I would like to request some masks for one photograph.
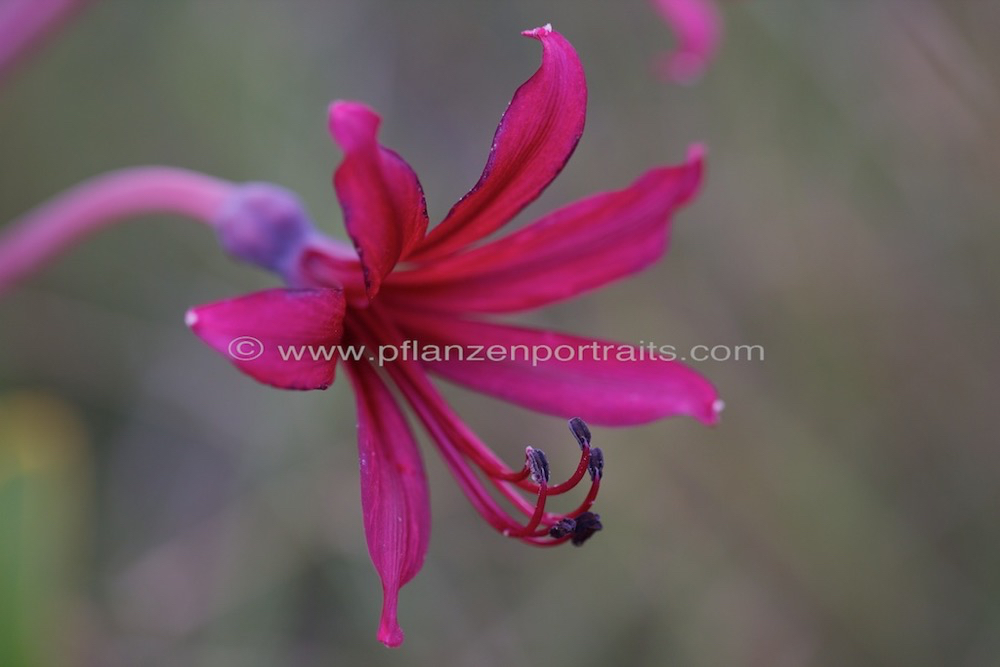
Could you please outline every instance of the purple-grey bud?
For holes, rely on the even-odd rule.
[[[275,272],[287,279],[290,271],[308,239],[317,233],[299,198],[290,190],[268,183],[247,183],[237,187],[213,222],[221,245],[231,255],[241,260]]]

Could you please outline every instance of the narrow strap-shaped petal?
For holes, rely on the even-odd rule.
[[[342,291],[338,289],[272,289],[192,308],[186,314],[186,322],[193,332],[242,371],[262,383],[284,389],[306,390],[327,388],[333,381],[337,359],[337,346],[342,338],[345,303]]]
[[[408,312],[396,316],[407,338],[419,340],[418,357],[433,372],[470,388],[534,410],[562,417],[578,415],[586,421],[609,426],[633,425],[673,416],[686,415],[708,424],[716,423],[722,406],[716,391],[709,381],[685,365],[656,356],[649,349],[546,331]],[[464,358],[460,356],[450,345],[462,346]]]
[[[369,363],[349,363],[348,368],[356,396],[358,421],[358,442],[361,478],[362,509],[369,553],[383,586],[383,605],[377,638],[388,646],[399,646],[405,638],[396,618],[399,590],[420,571],[428,546],[430,530],[429,500],[426,477],[418,448],[404,417],[391,393]]]
[[[360,103],[339,101],[331,104],[329,111],[329,129],[334,140],[345,151],[345,157],[334,176],[334,186],[343,209],[346,228],[358,251],[369,299],[378,292],[382,279],[389,273],[402,256],[423,239],[428,223],[425,200],[421,186],[413,170],[399,155],[378,145],[377,134],[381,119],[375,112]]]
[[[714,57],[722,37],[722,20],[714,0],[652,0],[654,7],[673,30],[676,36],[677,44],[673,51],[663,56],[661,67],[663,77],[669,81],[680,83],[689,83],[699,78]]]
[[[383,296],[390,303],[407,308],[453,312],[500,312],[519,311],[567,299],[644,269],[658,259],[666,249],[671,215],[694,196],[702,179],[703,164],[701,147],[694,147],[686,164],[652,170],[623,190],[595,195],[565,207],[512,234],[480,247],[410,271],[394,273]]]
[[[585,76],[579,59],[571,44],[549,25],[522,33],[541,42],[543,50],[541,67],[515,94],[498,126],[486,166],[477,184],[451,210],[445,219],[427,235],[426,239],[408,259],[423,261],[439,258],[482,238],[504,225],[542,192],[561,170],[576,147],[584,127],[587,94]]]

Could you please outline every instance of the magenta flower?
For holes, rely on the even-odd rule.
[[[562,169],[583,132],[587,92],[583,70],[571,43],[548,26],[523,33],[543,44],[542,66],[515,94],[497,129],[485,170],[474,188],[430,232],[422,188],[408,163],[378,143],[379,116],[359,102],[334,102],[329,109],[329,132],[346,155],[333,180],[354,248],[282,229],[262,240],[256,229],[236,225],[219,233],[232,253],[279,271],[291,285],[192,309],[187,320],[193,331],[247,374],[264,383],[290,389],[326,388],[333,380],[336,363],[343,363],[356,391],[364,521],[370,555],[383,583],[384,603],[378,638],[391,647],[403,642],[396,615],[398,591],[419,571],[427,548],[430,521],[427,488],[420,453],[387,378],[418,417],[473,506],[496,531],[534,545],[580,543],[601,525],[589,510],[599,488],[603,459],[580,419],[570,423],[583,451],[578,469],[565,483],[550,486],[544,453],[528,447],[524,467],[511,470],[458,418],[428,379],[427,370],[470,388],[535,410],[564,417],[579,414],[592,423],[617,426],[642,423],[674,415],[689,415],[711,425],[722,407],[711,384],[683,364],[642,357],[637,348],[493,322],[480,316],[535,308],[573,297],[644,269],[666,251],[671,214],[695,195],[702,175],[701,150],[695,149],[683,165],[653,169],[622,190],[598,194],[565,207],[502,239],[480,243],[536,198]],[[580,507],[566,515],[545,512],[546,498],[572,489],[589,471],[592,487]],[[337,354],[288,358],[288,348],[338,349]],[[527,350],[563,350],[562,360],[528,360]],[[415,359],[399,353],[408,342],[439,353]],[[368,357],[375,349],[395,351],[379,373]],[[488,364],[468,357],[493,345],[498,352]],[[448,347],[470,353],[459,359],[439,356]],[[341,353],[348,346],[369,351],[357,359]],[[496,500],[491,489],[513,505],[513,513]],[[238,339],[251,347],[232,349]],[[617,350],[609,359],[599,351]],[[535,494],[534,504],[521,492]]]
[[[689,83],[699,78],[715,56],[722,38],[722,20],[714,0],[652,0],[654,7],[675,33],[677,44],[673,51],[663,56],[659,68],[664,79],[678,83]]]
[[[547,26],[523,33],[543,44],[542,67],[517,91],[501,120],[483,174],[469,193],[430,232],[422,188],[407,162],[378,143],[379,115],[357,102],[335,102],[329,109],[329,132],[346,154],[333,179],[353,246],[331,240],[315,231],[294,194],[270,184],[238,184],[192,172],[160,167],[136,168],[104,175],[78,186],[25,216],[0,234],[0,293],[85,237],[138,214],[170,211],[211,225],[229,254],[279,274],[287,286],[190,309],[186,320],[193,331],[245,373],[266,384],[285,389],[322,389],[333,383],[337,363],[342,363],[356,392],[363,515],[369,551],[384,588],[378,639],[393,647],[404,640],[397,618],[398,591],[419,572],[427,549],[430,524],[428,493],[422,460],[398,399],[414,412],[473,507],[495,531],[533,545],[581,544],[601,528],[600,517],[591,511],[602,481],[604,458],[584,422],[620,427],[683,414],[712,425],[723,406],[711,384],[688,367],[653,356],[644,348],[499,323],[490,316],[536,308],[571,298],[642,270],[665,253],[671,216],[697,193],[702,175],[701,149],[693,148],[685,164],[651,169],[624,189],[597,194],[560,209],[505,237],[484,242],[540,194],[562,169],[583,132],[587,91],[578,55],[564,38]],[[570,428],[582,452],[576,470],[562,483],[551,483],[545,453],[527,446],[523,466],[511,468],[470,430],[438,393],[427,372],[530,409],[570,419]],[[547,500],[574,488],[588,476],[591,486],[575,510],[564,513],[546,511]]]

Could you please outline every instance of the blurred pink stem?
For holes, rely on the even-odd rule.
[[[24,53],[41,42],[44,38],[77,11],[83,8],[90,0],[0,0],[0,79],[2,79]]]
[[[114,172],[86,181],[16,220],[0,232],[0,294],[85,237],[132,216],[160,213],[180,214],[210,225],[235,187],[232,183],[192,171],[163,167],[140,167]]]

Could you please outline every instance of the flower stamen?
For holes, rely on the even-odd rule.
[[[584,421],[575,417],[569,423],[569,427],[580,445],[582,452],[581,462],[571,479],[556,487],[548,487],[549,468],[547,459],[542,451],[531,447],[526,448],[525,470],[529,470],[531,478],[539,487],[539,495],[537,504],[530,520],[524,528],[516,531],[504,531],[505,535],[520,538],[529,543],[541,546],[550,546],[571,540],[577,547],[582,544],[601,528],[599,516],[590,511],[599,490],[604,465],[603,452],[598,448],[590,448],[590,432]],[[545,525],[540,528],[545,501],[558,487],[563,492],[575,487],[582,478],[584,471],[590,472],[591,487],[583,501],[575,510],[564,515],[549,515],[544,517]],[[544,540],[545,536],[552,537],[552,541]]]
[[[526,449],[526,465],[529,469],[531,478],[538,486],[547,485],[550,478],[550,470],[547,458],[543,451],[529,446]]]
[[[498,532],[536,546],[553,546],[575,539],[581,544],[598,529],[590,529],[581,539],[575,531],[554,539],[549,535],[553,526],[568,518],[575,520],[589,513],[598,493],[603,470],[603,455],[600,449],[590,447],[591,433],[581,418],[572,418],[567,425],[581,449],[580,460],[573,474],[561,484],[550,485],[550,470],[547,458],[542,450],[531,447],[525,449],[525,462],[520,470],[512,470],[452,412],[414,362],[401,360],[386,364],[385,369],[395,381],[431,436],[463,491],[477,512]],[[384,344],[399,344],[403,337],[397,328],[383,316],[378,307],[371,307],[357,314],[358,319],[368,323],[370,327],[348,327],[348,343],[353,335],[362,343],[375,349]],[[581,504],[571,512],[561,514],[545,512],[548,497],[564,493],[576,487],[589,472],[591,487]],[[513,506],[514,514],[503,506],[489,490],[488,484]],[[524,492],[537,494],[534,505],[524,496]],[[518,521],[517,512],[525,517]]]

